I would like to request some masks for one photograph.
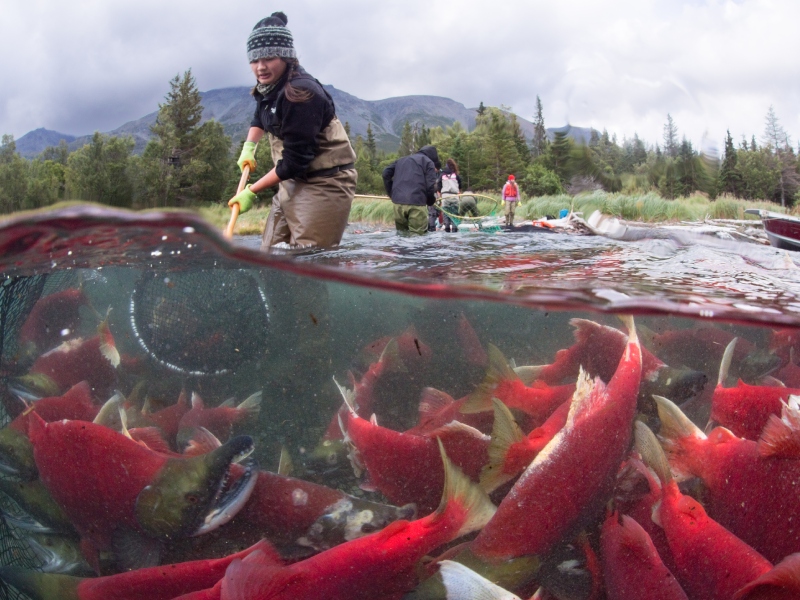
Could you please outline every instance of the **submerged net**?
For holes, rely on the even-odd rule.
[[[165,368],[184,375],[201,376],[223,375],[232,372],[244,361],[263,350],[269,326],[270,312],[266,294],[251,272],[243,270],[227,271],[217,269],[186,272],[145,272],[137,283],[130,302],[130,319],[135,338],[149,357]]]
[[[15,357],[18,349],[17,337],[21,326],[44,290],[47,277],[42,275],[27,277],[3,277],[0,283],[0,369],[2,373],[0,392],[3,396],[0,406],[0,425],[5,426],[12,419],[5,407],[11,399],[8,390],[8,382],[9,378],[20,373],[24,367],[18,364]],[[4,494],[0,494],[0,507],[3,511],[0,515],[0,565],[35,569],[40,567],[41,563],[24,539],[24,534],[7,523],[3,514],[7,512],[16,515],[21,513],[20,507]],[[20,600],[28,597],[0,582],[0,600]]]
[[[484,199],[483,205],[489,203],[489,210],[488,214],[474,216],[470,216],[460,213],[464,212],[463,208],[456,213],[439,206],[443,214],[447,215],[454,224],[459,228],[459,232],[463,231],[467,228],[461,228],[461,225],[469,225],[471,230],[475,230],[486,233],[496,233],[502,230],[501,224],[497,215],[501,204],[496,199],[480,194],[458,194],[461,205],[464,197],[480,198]]]

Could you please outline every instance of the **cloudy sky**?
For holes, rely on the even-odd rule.
[[[0,132],[20,137],[38,126],[74,135],[109,130],[158,109],[172,77],[191,68],[201,91],[252,83],[245,53],[246,38],[257,21],[275,10],[285,10],[302,64],[318,79],[366,100],[404,95],[423,94],[447,96],[468,106],[503,105],[530,120],[539,94],[547,127],[570,124],[608,130],[620,139],[637,134],[650,144],[661,142],[666,115],[671,113],[680,133],[699,145],[720,147],[727,128],[738,142],[742,135],[761,137],[770,104],[796,147],[800,137],[800,1],[796,0],[407,0],[296,0],[279,4],[236,0],[1,0],[0,39]]]

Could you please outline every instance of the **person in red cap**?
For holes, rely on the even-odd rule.
[[[513,226],[513,220],[517,205],[520,198],[520,193],[519,188],[515,180],[515,176],[510,174],[507,181],[502,188],[502,199],[505,204],[505,224],[508,226]]]

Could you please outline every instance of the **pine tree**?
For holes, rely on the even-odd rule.
[[[567,131],[562,129],[554,132],[554,139],[550,147],[550,151],[552,158],[552,169],[559,177],[564,184],[568,181],[569,177],[568,167],[569,163],[569,157],[574,144],[567,134]]]
[[[352,140],[351,133],[351,128],[349,122],[350,121],[345,121],[344,125],[344,129],[348,138]]]
[[[679,149],[677,138],[678,130],[670,114],[667,114],[667,122],[664,126],[663,130],[664,152],[668,157],[677,158]]]
[[[546,152],[548,143],[546,130],[543,115],[542,102],[537,94],[536,101],[536,114],[533,123],[534,127],[533,136],[531,142],[531,154],[534,159],[542,155]]]
[[[402,130],[400,143],[398,151],[398,156],[402,157],[412,154],[416,151],[415,145],[414,132],[409,121],[406,119]]]
[[[134,169],[138,202],[148,206],[190,205],[198,201],[221,201],[230,172],[230,140],[219,123],[213,120],[200,125],[203,110],[200,94],[189,69],[182,77],[176,76],[170,83],[170,90],[165,99],[165,103],[160,105],[156,124],[150,128],[154,136],[147,145],[142,157],[134,161]]]
[[[477,114],[482,117],[486,111],[486,107],[485,107],[483,102],[481,101],[477,110]]]
[[[368,153],[370,165],[374,169],[377,164],[377,147],[376,142],[373,131],[371,127],[371,123],[368,123],[366,140],[365,147]]]
[[[720,171],[720,192],[738,196],[740,192],[740,176],[737,166],[738,161],[737,154],[730,131],[728,129],[725,144],[724,155]]]

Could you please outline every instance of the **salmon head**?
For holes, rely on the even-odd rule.
[[[232,484],[228,485],[231,466],[251,454],[253,450],[253,440],[248,436],[237,436],[209,453],[190,458],[172,458],[166,462],[154,480],[139,493],[135,507],[137,522],[146,534],[159,539],[170,539],[200,535],[212,531],[232,519],[248,500],[256,482],[255,461],[247,461],[244,465],[244,473]]]

